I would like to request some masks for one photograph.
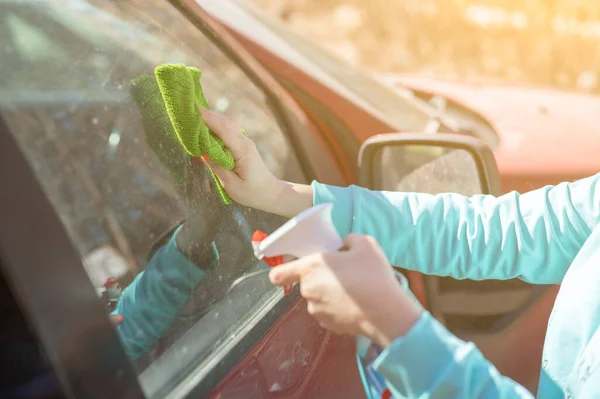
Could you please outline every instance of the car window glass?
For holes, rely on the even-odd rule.
[[[59,46],[38,29],[12,13],[5,16],[7,25],[10,35],[5,37],[5,42],[13,43],[16,51],[12,55],[24,60],[31,61],[55,60],[64,57],[66,53],[63,48]]]
[[[165,63],[184,63],[202,70],[201,82],[211,107],[232,116],[256,143],[270,170],[278,177],[299,182],[307,182],[292,149],[262,93],[229,57],[165,1],[90,1],[68,0],[49,2],[0,0],[0,110],[65,226],[108,313],[114,310],[126,318],[117,328],[123,346],[139,373],[160,367],[165,384],[146,388],[157,396],[182,379],[193,366],[218,354],[222,345],[243,335],[237,333],[255,314],[281,296],[264,275],[247,281],[227,295],[229,285],[246,272],[267,266],[254,258],[250,241],[254,229],[271,232],[285,222],[281,218],[241,206],[221,204],[212,177],[204,164],[192,164],[181,147],[169,145],[163,124],[144,118],[132,81],[143,74],[152,74],[155,67]],[[192,332],[199,335],[193,348],[179,345],[183,336]],[[176,364],[159,361],[167,352]],[[61,292],[67,300],[70,292]]]

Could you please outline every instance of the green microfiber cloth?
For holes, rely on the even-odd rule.
[[[203,93],[200,81],[201,73],[199,69],[181,64],[165,64],[155,68],[154,75],[142,75],[131,82],[131,90],[132,96],[140,111],[143,126],[149,145],[169,171],[177,183],[184,183],[187,176],[187,168],[190,163],[189,156],[207,156],[222,167],[230,170],[234,168],[234,162],[232,154],[221,139],[212,134],[202,118],[200,107],[210,108]],[[218,179],[211,170],[211,174],[223,203],[230,204],[231,200]]]

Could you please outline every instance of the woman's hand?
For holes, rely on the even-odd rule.
[[[290,217],[295,215],[312,205],[312,187],[305,185],[299,185],[279,180],[270,171],[261,157],[254,142],[242,133],[242,129],[235,122],[224,115],[203,108],[203,119],[212,132],[222,139],[233,155],[235,166],[233,170],[224,169],[208,158],[205,159],[208,164],[220,180],[227,192],[233,200],[243,205],[268,212]],[[196,164],[202,160],[193,159]]]
[[[383,347],[387,347],[391,342],[407,333],[421,315],[422,309],[412,297],[399,284],[384,254],[377,243],[371,237],[352,234],[345,239],[346,251],[311,255],[274,268],[270,273],[271,283],[283,286],[289,284],[300,283],[301,294],[307,301],[308,312],[325,328],[336,333],[367,336]]]

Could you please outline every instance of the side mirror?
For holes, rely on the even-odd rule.
[[[359,185],[373,190],[436,193],[454,192],[468,196],[479,194],[501,195],[502,191],[499,174],[493,152],[484,142],[472,137],[454,134],[396,133],[373,136],[365,142],[359,151]],[[447,277],[423,276],[423,287],[426,306],[431,314],[455,333],[463,337],[494,333],[505,328],[541,296],[543,290],[517,279],[504,281],[496,280],[481,281],[457,280]]]
[[[434,194],[445,192],[456,192],[464,195],[487,194],[498,195],[502,193],[499,175],[494,155],[490,148],[481,141],[469,136],[454,134],[397,133],[379,135],[369,138],[361,147],[359,154],[359,185],[377,190],[424,192]]]

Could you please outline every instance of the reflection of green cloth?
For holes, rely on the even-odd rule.
[[[234,167],[233,156],[222,140],[211,133],[202,118],[200,107],[209,108],[200,83],[201,72],[196,68],[186,66],[182,64],[164,64],[155,69],[155,76],[143,75],[134,80],[131,87],[132,96],[138,105],[149,145],[169,171],[177,183],[185,183],[189,158],[185,153],[192,156],[206,155],[219,165],[230,170]],[[230,204],[231,200],[218,179],[211,170],[211,173],[223,203]]]
[[[140,112],[143,127],[149,147],[156,153],[162,164],[166,167],[177,184],[182,184],[186,182],[187,169],[190,164],[189,158],[180,144],[175,133],[166,110],[159,88],[154,77],[150,75],[142,75],[133,81],[131,87],[131,93],[134,100],[137,104]]]

